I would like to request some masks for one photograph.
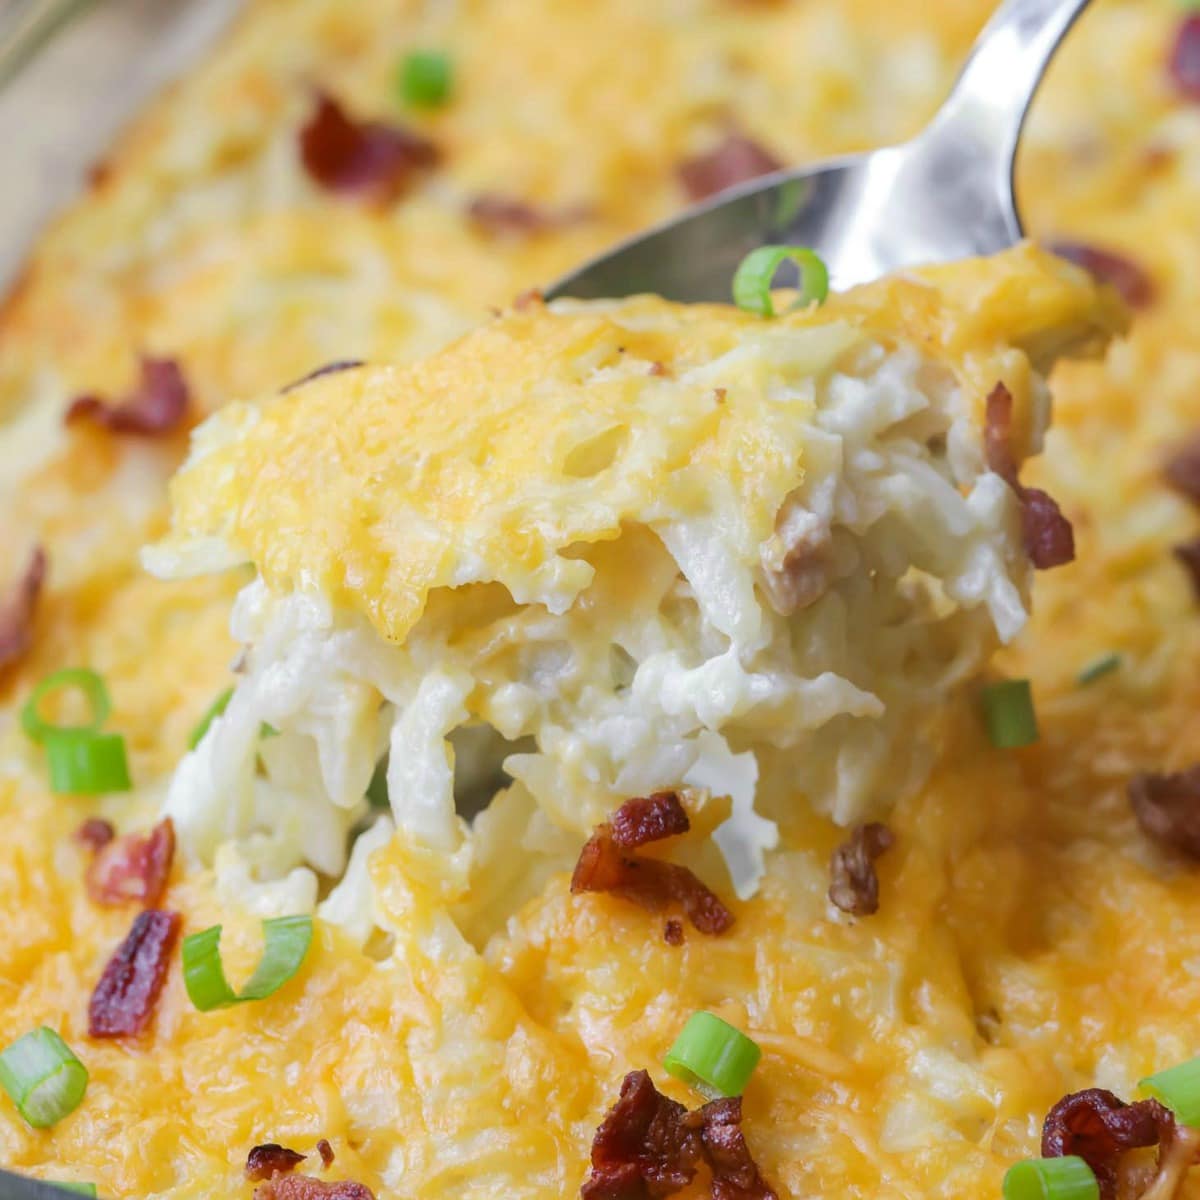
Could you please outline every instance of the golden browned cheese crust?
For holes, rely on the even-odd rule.
[[[1169,0],[1096,0],[1039,97],[1018,174],[1031,234],[1092,240],[1132,255],[1152,274],[1158,295],[1104,361],[1057,368],[1055,431],[1022,478],[1053,493],[1076,525],[1077,562],[1038,577],[1032,624],[998,666],[1032,678],[1043,741],[1016,754],[990,748],[969,705],[952,715],[933,780],[889,818],[897,843],[880,861],[881,910],[858,923],[830,918],[827,858],[845,833],[800,805],[781,821],[782,847],[730,935],[665,947],[659,920],[608,896],[573,898],[559,875],[482,949],[438,940],[436,872],[399,842],[376,856],[371,870],[391,919],[414,932],[405,952],[381,966],[323,922],[299,977],[266,1002],[198,1014],[173,969],[152,1031],[131,1047],[87,1039],[87,997],[132,914],[93,906],[82,888],[85,855],[69,835],[94,812],[128,829],[151,820],[190,729],[227,679],[229,606],[246,573],[174,584],[142,576],[137,550],[166,531],[166,480],[184,456],[184,439],[144,444],[60,424],[70,396],[128,391],[141,350],[179,358],[194,389],[196,415],[275,389],[331,358],[413,361],[479,325],[524,289],[685,202],[674,165],[714,145],[733,123],[789,162],[900,139],[938,104],[990,6],[985,0],[696,0],[658,5],[639,0],[477,0],[454,7],[390,0],[255,0],[219,53],[150,109],[115,151],[105,180],[45,236],[0,321],[0,536],[14,576],[32,541],[45,543],[52,563],[30,656],[0,681],[0,1028],[7,1039],[44,1022],[61,1031],[92,1074],[85,1104],[49,1132],[32,1131],[0,1095],[0,1164],[48,1178],[94,1180],[106,1196],[250,1197],[240,1169],[251,1145],[276,1140],[307,1153],[325,1136],[338,1154],[333,1172],[395,1197],[574,1195],[585,1172],[591,1135],[628,1069],[649,1067],[668,1091],[657,1065],[682,1021],[698,1007],[722,1013],[758,1040],[765,1054],[746,1098],[746,1131],[764,1174],[783,1195],[996,1195],[1007,1164],[1036,1151],[1040,1117],[1066,1091],[1096,1084],[1130,1096],[1137,1078],[1200,1051],[1200,871],[1145,841],[1124,798],[1133,771],[1189,766],[1200,747],[1200,613],[1170,547],[1195,535],[1200,518],[1160,481],[1162,455],[1200,424],[1196,249],[1200,241],[1200,108],[1176,94],[1164,68],[1180,12]],[[444,148],[444,165],[383,206],[321,193],[298,168],[294,141],[317,81],[362,114],[398,119],[390,73],[409,46],[446,46],[462,83],[450,107],[415,121]],[[83,663],[107,677],[138,789],[97,803],[53,796],[15,717],[35,680],[57,667]],[[253,921],[218,899],[211,872],[178,869],[166,900],[191,930],[226,921],[234,970],[253,960]],[[464,215],[482,192],[592,211],[591,220],[531,236],[489,236]],[[1087,688],[1075,683],[1080,668],[1112,651],[1122,666]]]

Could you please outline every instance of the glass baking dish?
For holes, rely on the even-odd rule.
[[[38,230],[80,191],[90,170],[132,115],[212,44],[239,6],[242,0],[0,0],[0,141],[6,156],[5,186],[0,191],[0,292],[12,284]]]

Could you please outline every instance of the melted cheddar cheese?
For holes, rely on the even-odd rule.
[[[192,726],[228,678],[230,604],[246,573],[170,584],[140,575],[138,549],[166,533],[166,480],[184,457],[183,440],[147,444],[60,425],[71,395],[126,390],[142,349],[180,359],[202,413],[275,389],[331,358],[414,361],[487,321],[487,310],[685,202],[674,168],[737,125],[789,162],[875,145],[913,133],[936,107],[991,6],[986,0],[693,0],[653,6],[641,0],[478,0],[448,7],[405,0],[255,0],[220,50],[145,114],[113,153],[105,178],[43,238],[0,318],[0,536],[14,577],[32,541],[44,541],[52,564],[30,655],[0,680],[0,913],[0,1025],[6,1041],[43,1022],[61,1031],[92,1074],[84,1104],[50,1131],[32,1131],[0,1094],[0,1164],[46,1178],[95,1180],[102,1196],[250,1197],[240,1169],[252,1144],[277,1140],[307,1153],[324,1136],[338,1153],[333,1175],[361,1180],[382,1197],[571,1196],[585,1173],[590,1138],[627,1069],[649,1067],[663,1090],[690,1099],[657,1065],[686,1015],[707,1006],[750,1032],[765,1052],[746,1096],[746,1133],[763,1172],[784,1196],[995,1196],[1008,1163],[1036,1152],[1041,1117],[1064,1092],[1098,1084],[1131,1098],[1137,1078],[1200,1052],[1193,1016],[1200,1001],[1200,871],[1144,839],[1124,796],[1132,772],[1188,766],[1200,745],[1200,619],[1171,547],[1197,535],[1197,514],[1161,482],[1162,456],[1200,424],[1200,359],[1195,350],[1200,224],[1200,108],[1174,89],[1165,65],[1181,14],[1170,0],[1097,0],[1070,38],[1035,106],[1018,178],[1031,235],[1093,241],[1133,256],[1152,274],[1157,297],[1101,361],[1056,368],[1054,429],[1021,478],[1054,494],[1076,526],[1077,562],[1037,578],[1031,627],[1000,655],[998,670],[1032,678],[1043,740],[1016,753],[989,747],[970,703],[947,715],[931,780],[888,818],[897,844],[880,862],[881,911],[856,923],[837,918],[825,902],[828,854],[845,833],[803,804],[777,813],[782,844],[728,936],[665,947],[659,921],[608,896],[573,898],[557,873],[480,949],[442,926],[445,898],[399,840],[370,862],[387,916],[411,936],[384,964],[323,921],[300,975],[269,1000],[207,1015],[193,1011],[173,968],[151,1033],[129,1045],[87,1039],[86,999],[133,914],[94,907],[83,890],[84,855],[69,836],[92,813],[130,830],[151,821]],[[370,205],[320,192],[299,168],[294,143],[316,80],[363,115],[418,121],[444,149],[446,162],[392,204]],[[15,716],[34,683],[53,668],[87,664],[104,674],[115,698],[111,726],[128,737],[136,790],[95,802],[50,795],[40,754],[23,739]],[[425,118],[398,114],[388,89],[397,56],[425,44],[449,51],[461,85],[451,105]],[[479,192],[515,193],[536,204],[591,207],[593,219],[526,238],[486,235],[465,214]],[[179,866],[166,900],[192,931],[219,920],[245,935],[237,967],[253,961],[253,922],[219,898],[212,869]],[[1013,336],[1026,300],[1020,293],[965,334],[957,354]],[[1077,671],[1109,651],[1123,656],[1117,672],[1080,688]]]

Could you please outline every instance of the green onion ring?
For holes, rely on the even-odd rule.
[[[125,741],[121,735],[99,733],[78,729],[52,729],[44,734],[44,743],[49,769],[51,790],[57,794],[91,795],[128,791],[132,786],[128,766]]]
[[[1011,1166],[1003,1179],[1003,1200],[1098,1200],[1100,1194],[1098,1182],[1092,1170],[1082,1158],[1077,1156],[1031,1159],[1019,1162]]]
[[[828,270],[820,257],[808,248],[779,245],[767,245],[752,251],[742,260],[733,277],[732,292],[735,304],[741,309],[766,317],[773,317],[775,313],[771,293],[772,282],[779,267],[786,261],[794,262],[800,270],[800,285],[794,308],[804,307],[812,303],[823,303],[829,292]]]
[[[1171,1110],[1181,1124],[1194,1128],[1200,1127],[1200,1056],[1163,1070],[1140,1081],[1138,1086],[1142,1092],[1158,1100]]]
[[[710,1098],[736,1096],[741,1094],[761,1057],[761,1050],[755,1042],[731,1025],[710,1013],[702,1011],[692,1015],[664,1058],[664,1067],[669,1073]]]
[[[0,1084],[12,1099],[22,1116],[32,1127],[41,1129],[50,1127],[76,1109],[82,1100],[88,1084],[88,1071],[56,1032],[44,1026],[24,1035],[0,1053]]]
[[[184,984],[193,1005],[200,1011],[205,1012],[243,1002],[263,999],[273,994],[297,973],[307,954],[313,935],[312,918],[306,914],[263,920],[264,952],[252,976],[240,992],[235,992],[229,984],[224,973],[219,946],[222,928],[219,924],[185,938],[182,947]]]
[[[50,732],[68,730],[95,732],[101,727],[111,712],[111,703],[107,688],[101,676],[88,668],[67,668],[49,674],[37,684],[23,708],[21,714],[22,727],[29,738],[41,745]],[[66,688],[76,688],[83,692],[92,709],[92,721],[86,725],[74,726],[55,725],[42,719],[38,710],[41,702],[48,694]]]

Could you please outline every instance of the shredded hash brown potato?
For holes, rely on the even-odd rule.
[[[296,560],[260,581],[246,565],[264,546],[238,542],[231,571],[166,582],[140,570],[141,547],[168,539],[167,481],[187,455],[186,426],[246,397],[269,396],[328,362],[359,359],[369,366],[316,379],[261,410],[383,387],[466,332],[502,322],[587,319],[509,308],[520,293],[688,201],[681,169],[739,130],[775,161],[796,162],[904,138],[933,112],[991,6],[984,0],[678,0],[468,0],[255,0],[217,53],[148,110],[111,154],[88,195],[43,237],[0,317],[0,596],[17,595],[37,545],[47,554],[27,652],[0,676],[0,1026],[5,1044],[43,1023],[60,1032],[91,1073],[84,1103],[49,1130],[33,1130],[0,1094],[0,1164],[48,1179],[94,1181],[103,1197],[251,1197],[242,1169],[253,1146],[278,1142],[310,1157],[326,1138],[337,1155],[328,1175],[391,1197],[574,1196],[587,1173],[592,1138],[628,1072],[647,1068],[662,1091],[691,1108],[696,1098],[660,1064],[687,1017],[707,1008],[754,1038],[764,1055],[745,1093],[742,1126],[762,1175],[781,1196],[994,1196],[1010,1163],[1039,1152],[1041,1119],[1067,1093],[1098,1086],[1132,1100],[1137,1079],[1200,1052],[1200,869],[1141,831],[1126,791],[1131,778],[1190,769],[1200,746],[1200,613],[1174,548],[1195,539],[1200,516],[1163,476],[1163,464],[1199,427],[1200,106],[1169,70],[1181,12],[1171,0],[1097,0],[1063,50],[1036,104],[1018,174],[1024,215],[1035,239],[1093,245],[1128,258],[1145,277],[1131,330],[1099,361],[1064,362],[1053,370],[1054,425],[1020,480],[1055,497],[1075,527],[1076,562],[1037,576],[1028,620],[988,626],[971,668],[1003,637],[994,672],[1031,679],[1042,740],[1017,752],[989,746],[965,681],[939,720],[920,784],[837,811],[828,787],[812,802],[766,804],[778,841],[751,896],[737,900],[711,840],[746,783],[734,737],[721,775],[689,786],[690,831],[660,851],[712,881],[736,917],[727,933],[664,941],[664,919],[614,894],[570,894],[572,856],[613,795],[561,798],[563,822],[531,822],[529,801],[496,803],[474,820],[472,836],[498,849],[483,876],[461,846],[395,834],[390,814],[367,815],[364,792],[384,740],[340,690],[303,719],[359,737],[370,751],[344,763],[292,756],[298,733],[263,738],[257,709],[243,714],[255,745],[233,765],[253,775],[246,828],[198,840],[176,805],[191,733],[251,641],[238,681],[254,680],[265,637],[291,638],[265,588],[328,563]],[[88,818],[108,820],[121,835],[150,828],[165,808],[179,815],[181,848],[162,907],[182,915],[184,935],[220,922],[229,977],[243,982],[259,957],[261,916],[316,911],[313,945],[297,976],[264,1001],[198,1013],[173,959],[150,1027],[136,1039],[89,1039],[87,1003],[137,910],[95,905],[85,886],[92,851],[73,836]],[[18,713],[38,679],[66,666],[88,666],[106,679],[136,786],[98,800],[51,795],[43,753],[22,734]],[[359,118],[407,126],[438,146],[439,161],[368,197],[327,190],[305,170],[297,145],[322,90]],[[1062,330],[1021,291],[948,353],[979,412],[999,374],[1014,392],[1026,456],[1047,416],[1036,374],[1064,347],[1022,338]],[[186,420],[152,438],[63,417],[77,398],[136,396],[143,356],[177,363],[188,388]],[[879,911],[855,920],[829,904],[829,862],[852,821],[881,801],[894,844],[877,862]],[[396,62],[414,47],[442,48],[455,64],[451,102],[427,113],[404,110],[393,91]],[[572,218],[508,229],[472,218],[484,196]],[[410,619],[356,610],[347,579],[329,593],[362,624],[367,657]],[[271,804],[274,780],[322,794],[308,809]],[[496,753],[455,744],[486,781]],[[1111,653],[1119,666],[1082,687],[1078,673]],[[1200,1196],[1200,1183],[1172,1165],[1177,1197]],[[456,709],[452,677],[441,695],[444,734]],[[219,718],[192,760],[235,726]],[[411,619],[437,619],[445,589]],[[613,658],[614,688],[638,664]],[[518,739],[504,753],[537,759]]]

